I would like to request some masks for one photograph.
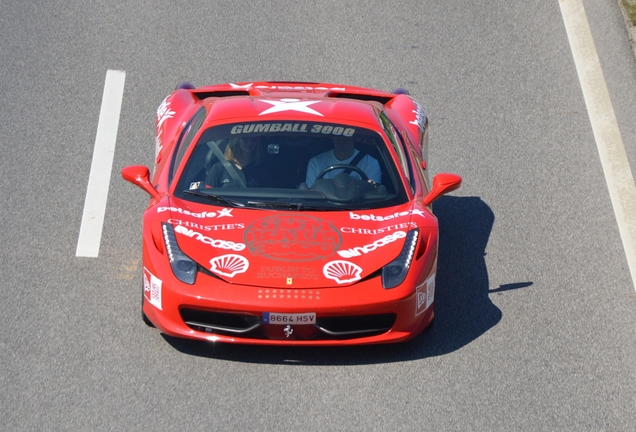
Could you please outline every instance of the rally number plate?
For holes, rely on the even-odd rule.
[[[287,314],[281,313],[272,313],[264,312],[262,319],[263,324],[296,325],[301,325],[316,324],[316,313]]]

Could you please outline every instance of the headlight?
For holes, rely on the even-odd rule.
[[[172,270],[175,276],[181,281],[188,284],[194,284],[197,273],[197,264],[182,252],[177,243],[173,226],[169,224],[163,223],[162,226],[162,230],[167,252]]]
[[[397,286],[403,282],[408,272],[415,250],[420,230],[416,229],[408,232],[403,248],[398,257],[382,269],[382,281],[384,289],[390,289]]]

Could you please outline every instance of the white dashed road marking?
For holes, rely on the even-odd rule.
[[[111,174],[125,81],[125,71],[108,70],[106,77],[94,148],[92,161],[76,253],[77,257],[98,257]]]
[[[590,120],[616,218],[626,255],[633,283],[636,283],[636,188],[614,111],[583,5],[582,0],[558,0],[561,10]]]

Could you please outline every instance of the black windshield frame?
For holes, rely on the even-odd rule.
[[[312,208],[320,207],[325,210],[379,208],[406,203],[408,197],[389,145],[381,133],[362,127],[325,122],[279,121],[263,121],[226,124],[210,127],[202,132],[183,169],[174,190],[174,195],[182,199],[216,205],[197,196],[185,194],[185,189],[212,189],[211,193],[247,203],[248,200],[301,202]],[[308,161],[313,157],[333,150],[336,140],[350,140],[354,143],[356,153],[361,152],[376,160],[381,168],[381,185],[373,184],[375,191],[361,182],[361,176],[355,176],[351,186],[364,189],[363,194],[351,200],[343,199],[333,199],[329,192],[309,190],[305,182]],[[234,145],[232,140],[256,138],[262,159],[252,165],[266,173],[268,184],[257,185],[244,188],[236,181],[236,175],[225,175],[223,187],[208,181],[215,164],[223,165],[215,167],[217,171],[225,172],[234,170],[241,175],[248,172],[235,159],[228,160],[228,147]],[[223,152],[224,160],[218,161],[219,152]],[[378,189],[387,193],[375,193]]]

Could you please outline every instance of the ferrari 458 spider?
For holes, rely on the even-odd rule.
[[[146,166],[128,166],[121,171],[124,178],[145,190],[151,198],[143,217],[142,251],[143,273],[142,318],[169,336],[230,343],[292,345],[346,345],[397,342],[410,339],[427,327],[434,318],[435,287],[438,247],[438,222],[431,210],[433,200],[459,187],[462,179],[455,174],[437,174],[430,183],[427,164],[428,122],[425,112],[403,88],[388,92],[336,84],[297,82],[256,82],[223,84],[196,88],[185,82],[166,98],[157,109],[155,163],[152,176]]]

